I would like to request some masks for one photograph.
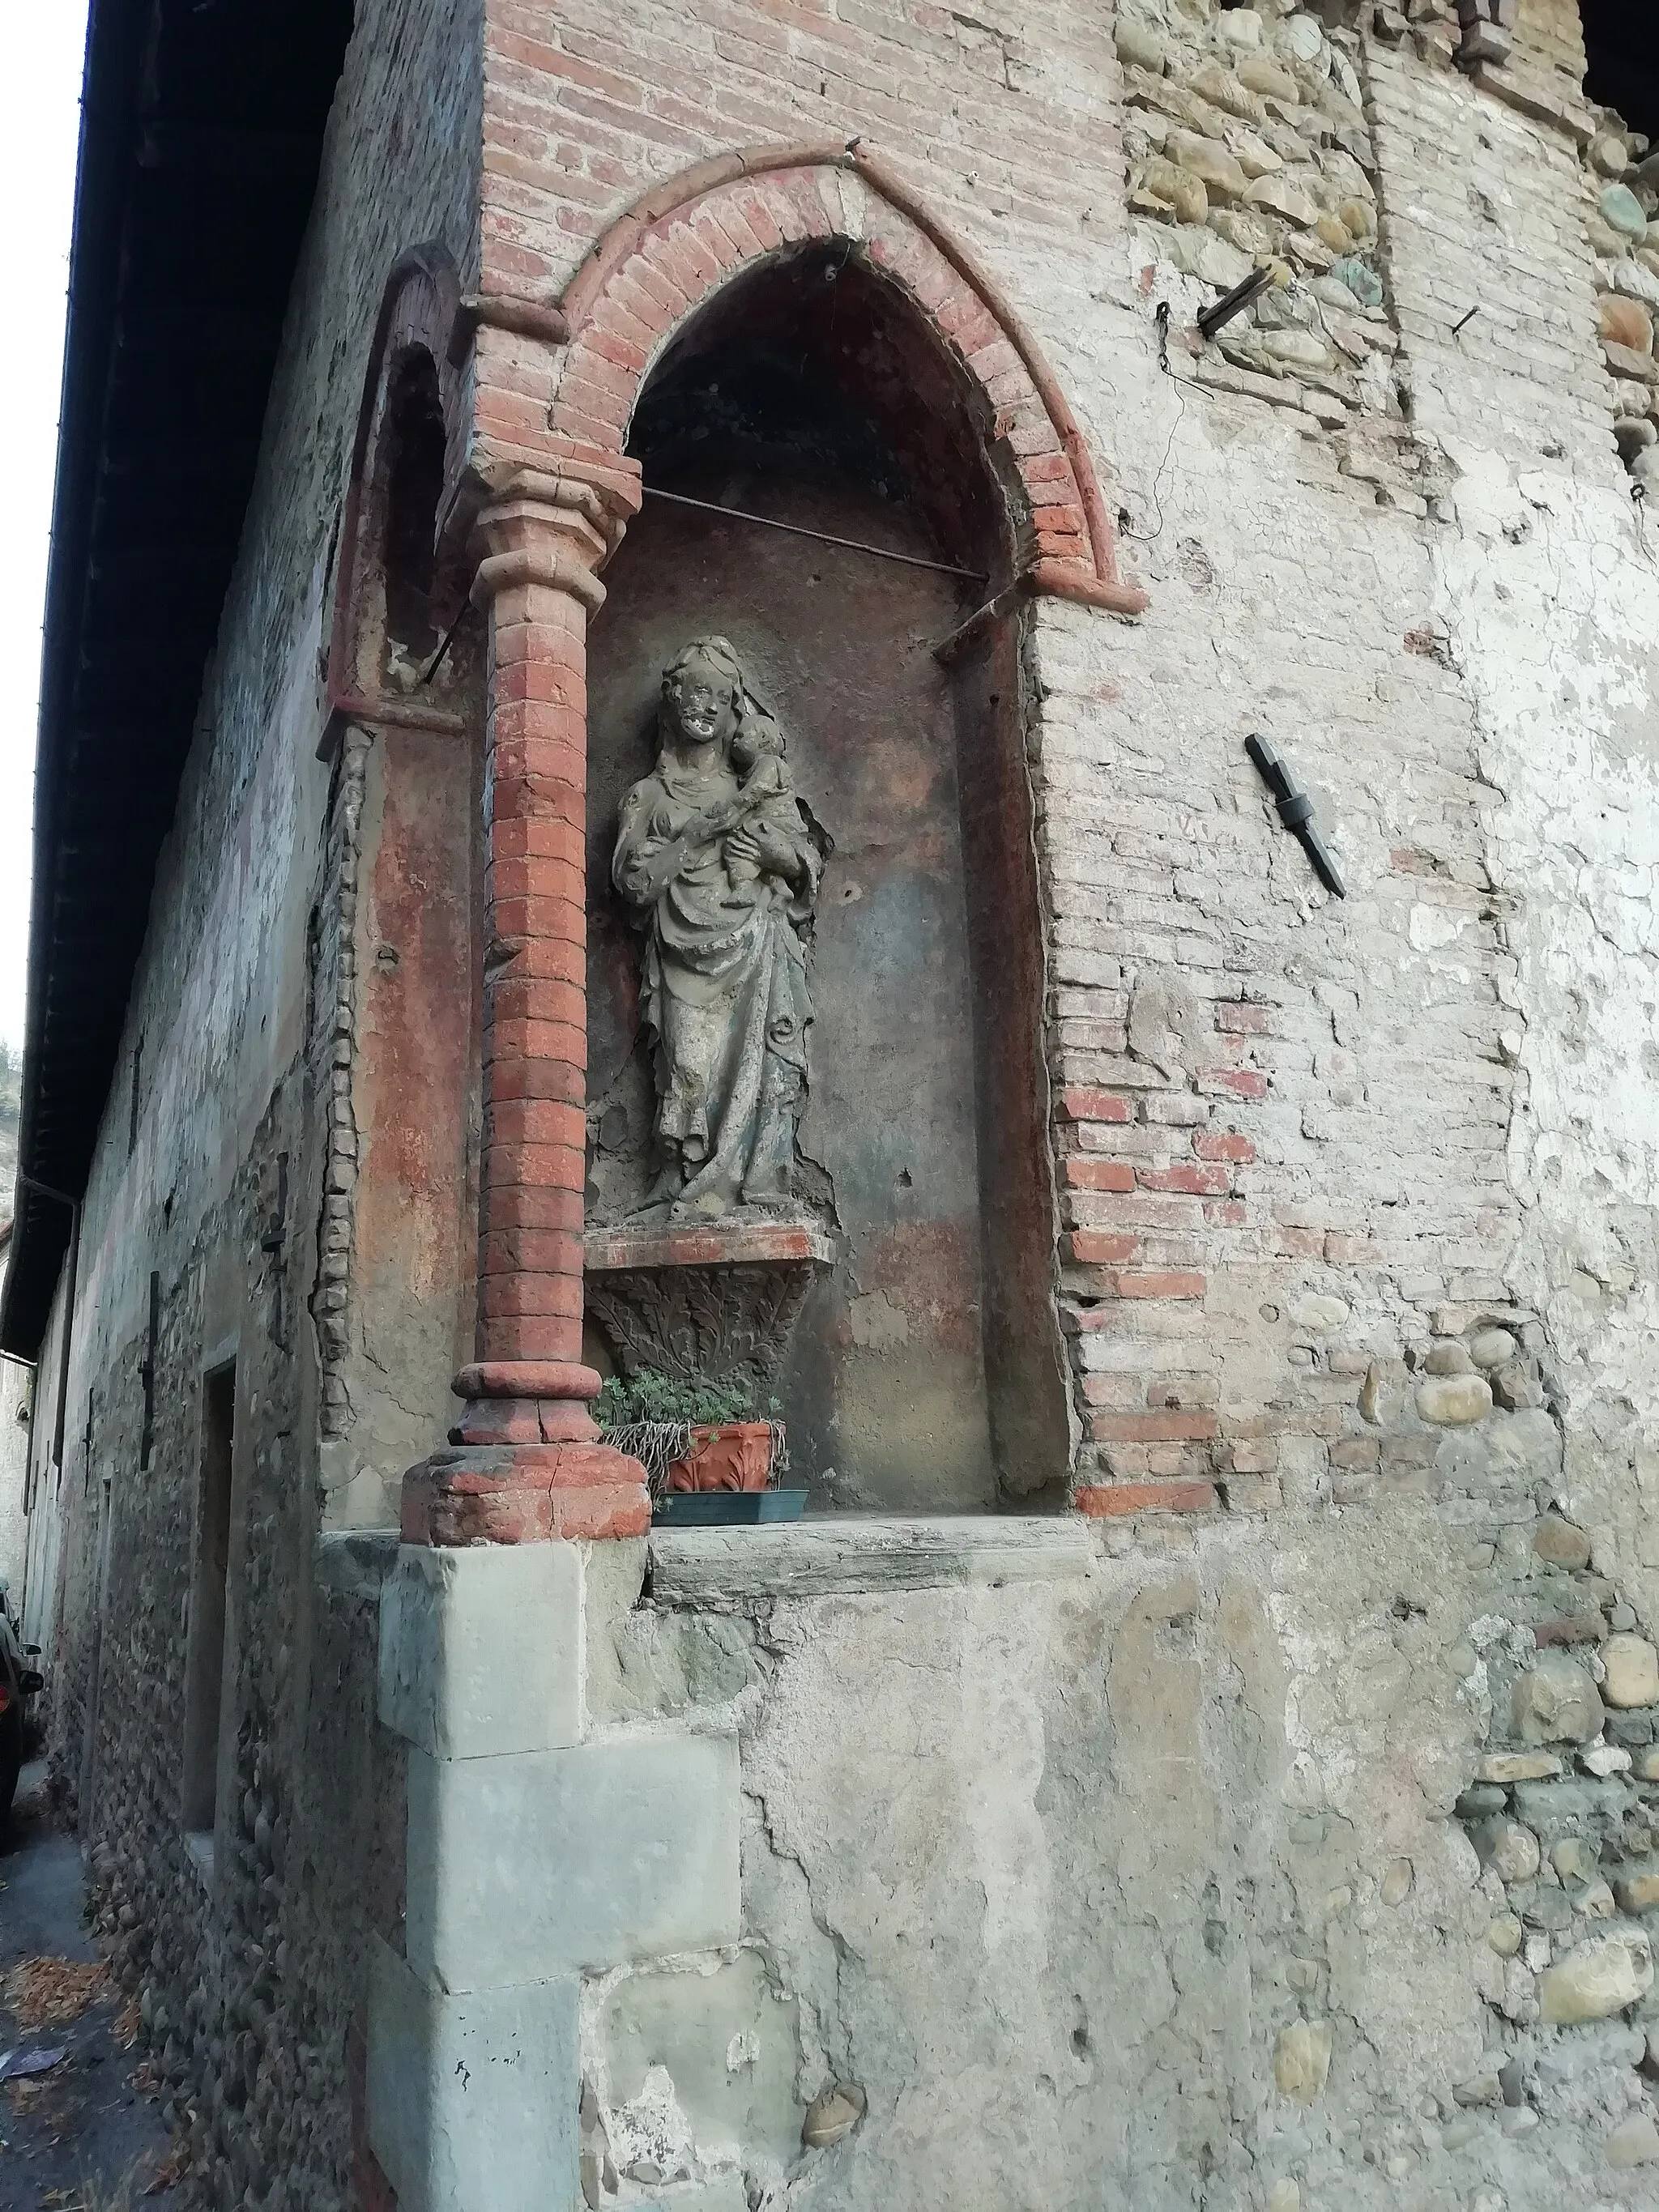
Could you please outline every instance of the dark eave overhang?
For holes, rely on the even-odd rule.
[[[0,1308],[0,1350],[35,1356],[71,1226],[70,1209],[52,1193],[82,1195],[108,1095],[161,842],[171,823],[202,684],[242,529],[289,289],[314,193],[322,138],[351,26],[352,0],[289,0],[276,9],[213,0],[91,0],[72,247],[60,435],[46,600],[34,801],[33,895],[15,1237]]]
[[[1588,58],[1585,92],[1589,99],[1616,110],[1626,125],[1659,141],[1659,11],[1653,0],[1580,0]]]

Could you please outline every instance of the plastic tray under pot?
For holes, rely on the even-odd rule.
[[[806,1494],[805,1490],[770,1490],[757,1492],[710,1492],[672,1493],[654,1504],[652,1522],[656,1528],[679,1528],[750,1525],[799,1520],[802,1515]]]

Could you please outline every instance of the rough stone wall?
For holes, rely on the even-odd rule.
[[[1650,2196],[1646,1711],[1529,1745],[1513,1683],[1564,1638],[1596,1650],[1654,1627],[1650,1035],[1655,580],[1614,440],[1584,222],[1574,18],[1525,10],[1502,86],[1449,68],[1428,38],[1354,24],[1379,272],[1399,342],[1369,445],[1362,408],[1340,418],[1187,334],[1215,286],[1147,238],[1144,211],[1110,196],[1125,80],[1094,19],[1023,10],[996,35],[1003,66],[959,20],[641,6],[621,22],[565,10],[492,72],[492,128],[521,134],[511,185],[487,188],[523,276],[556,285],[646,179],[750,137],[867,129],[987,257],[1041,336],[1126,514],[1126,550],[1153,608],[1136,628],[1042,606],[1027,636],[1031,753],[1051,907],[1051,1064],[1065,1187],[1064,1310],[1076,1346],[1083,1502],[1108,1518],[1083,1592],[781,1601],[687,1626],[678,1615],[633,1615],[629,1718],[739,1729],[753,1820],[731,2041],[696,2000],[596,1991],[592,2199],[722,2204],[735,2185],[720,2158],[685,2150],[672,2095],[641,2062],[683,2009],[732,2073],[695,2143],[744,2141],[738,2092],[775,2007],[790,2013],[788,2079],[754,2124],[750,2192],[810,2099],[838,2075],[872,2100],[848,2146],[766,2185],[788,2202],[1639,2203]],[[1277,738],[1314,796],[1348,882],[1340,904],[1316,887],[1242,752],[1252,728]],[[1601,2025],[1569,2024],[1555,1991],[1605,1966]],[[1576,1571],[1547,1556],[1551,1513],[1586,1532]],[[1531,1749],[1549,1771],[1508,1782],[1482,1762]],[[1531,1828],[1501,1868],[1483,1825]]]
[[[1401,414],[1389,367],[1397,344],[1379,271],[1375,151],[1364,112],[1358,36],[1340,30],[1329,36],[1316,16],[1304,9],[1267,20],[1252,9],[1119,9],[1115,37],[1133,119],[1127,131],[1131,210],[1152,218],[1143,234],[1158,260],[1224,292],[1265,269],[1273,281],[1243,315],[1221,327],[1216,346],[1225,360],[1261,380],[1261,396],[1313,412],[1332,427],[1345,427],[1351,410]]]
[[[1654,363],[1655,313],[1659,303],[1659,191],[1650,164],[1649,141],[1607,112],[1586,153],[1582,186],[1590,204],[1585,224],[1596,258],[1597,310],[1604,359],[1614,380],[1615,433],[1622,456],[1648,500],[1659,489],[1659,368]]]
[[[366,1934],[398,1875],[380,1856],[398,1841],[381,1809],[401,1795],[397,1758],[373,1720],[378,1553],[372,1540],[328,1534],[331,1520],[368,1517],[331,1498],[318,1449],[326,1375],[330,1239],[328,1161],[342,1156],[336,1054],[343,881],[354,833],[351,780],[318,759],[325,606],[370,338],[386,273],[405,247],[439,237],[465,273],[475,266],[479,87],[476,12],[462,0],[361,5],[327,138],[318,196],[295,285],[240,557],[222,619],[129,1012],[123,1069],[144,1039],[137,1138],[129,1154],[126,1084],[118,1077],[87,1194],[62,1481],[47,1473],[38,1607],[55,1609],[54,1759],[89,1849],[95,1914],[125,1984],[140,1995],[149,2048],[194,2155],[198,2202],[323,2211],[356,2199],[348,2037],[363,2001]],[[188,1631],[202,1454],[204,1370],[234,1357],[237,1370],[220,1828],[212,1847],[182,1832]],[[153,1364],[153,1442],[144,1452],[145,1364]],[[158,1277],[157,1338],[149,1343],[150,1276]]]

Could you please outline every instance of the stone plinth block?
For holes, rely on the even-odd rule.
[[[1086,1579],[1094,1559],[1093,1540],[1079,1521],[1058,1516],[821,1516],[796,1523],[744,1528],[657,1529],[651,1538],[653,1591],[658,1604],[694,1606],[723,1601],[961,1587],[978,1588]]]
[[[578,1983],[568,1978],[459,1996],[430,1988],[378,1937],[371,1964],[367,2073],[368,2122],[371,2147],[397,2194],[398,2212],[557,2212],[580,2205]]]
[[[433,1758],[464,1759],[574,1745],[580,1735],[580,1560],[568,1544],[443,1549],[404,1545],[383,1588],[380,1607],[380,1713],[383,1723]]]
[[[489,1989],[737,1942],[739,1929],[739,1757],[734,1735],[629,1739],[490,1759],[434,1759],[416,1750],[409,1754],[406,1875],[408,1958],[416,1971],[451,1990]]]

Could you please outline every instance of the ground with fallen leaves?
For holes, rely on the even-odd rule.
[[[0,2212],[174,2212],[181,2163],[162,2124],[156,2076],[137,2056],[137,2009],[112,1982],[79,1919],[82,1890],[78,1843],[56,1823],[43,1792],[29,1790],[30,1769],[20,1790],[10,1834],[0,1848]],[[10,2071],[45,2059],[52,2061],[39,2072]]]

